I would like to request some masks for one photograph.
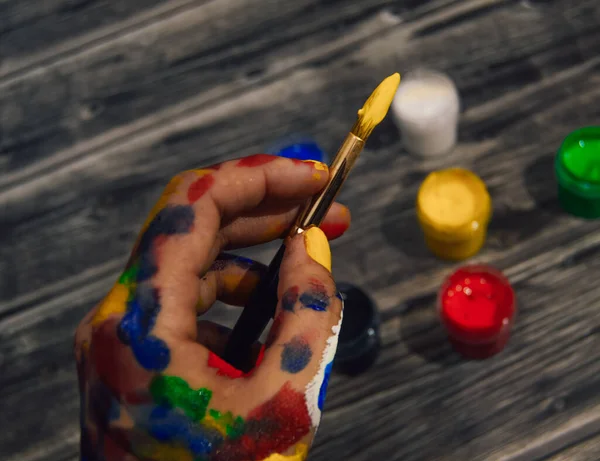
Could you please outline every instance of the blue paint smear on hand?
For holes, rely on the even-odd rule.
[[[289,373],[294,374],[298,373],[306,368],[312,357],[312,351],[307,341],[303,337],[296,336],[289,342],[284,345],[281,357],[281,369]]]
[[[326,311],[330,303],[330,299],[326,292],[318,290],[309,290],[301,295],[299,299],[301,303],[305,308],[309,308],[318,311]]]
[[[216,259],[211,266],[210,271],[221,271],[226,269],[232,266],[236,266],[242,269],[249,270],[255,270],[260,271],[261,265],[253,260],[249,258],[243,256],[235,255],[227,253],[220,253]]]
[[[163,208],[150,223],[141,239],[136,251],[135,260],[138,264],[138,271],[136,275],[136,281],[137,285],[132,299],[128,301],[127,310],[119,325],[118,334],[121,341],[130,346],[139,364],[147,370],[156,371],[162,371],[167,367],[170,361],[170,352],[165,342],[158,338],[150,336],[161,308],[159,291],[152,284],[150,280],[156,273],[158,269],[153,246],[154,240],[158,237],[189,233],[193,227],[195,216],[193,208],[188,205],[176,205]]]
[[[293,158],[301,160],[314,160],[322,162],[326,162],[327,160],[325,153],[321,149],[315,142],[311,142],[307,140],[307,141],[292,144],[284,147],[278,151],[276,155],[288,158]]]
[[[326,397],[327,390],[331,372],[333,364],[332,360],[326,367],[324,371],[324,378],[320,390],[318,398],[318,406],[319,410],[323,411],[324,404]]]
[[[154,336],[148,336],[139,342],[135,342],[131,345],[134,355],[141,366],[147,370],[160,372],[168,367],[170,360],[170,351],[166,343],[161,339]]]
[[[294,307],[298,299],[298,287],[291,287],[283,294],[281,302],[282,307],[283,311],[294,312]]]
[[[162,442],[177,442],[188,447],[193,454],[197,456],[210,454],[213,450],[223,442],[223,438],[221,434],[215,430],[203,427],[191,421],[187,416],[173,408],[166,406],[157,406],[152,412],[148,422],[149,426],[148,429],[151,435]]]

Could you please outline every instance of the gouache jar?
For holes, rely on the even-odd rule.
[[[360,287],[346,283],[338,283],[338,289],[344,303],[343,319],[338,341],[338,345],[334,363],[336,371],[349,375],[355,375],[364,372],[372,366],[378,358],[381,346],[380,339],[380,317],[376,304]]]
[[[558,186],[558,195],[559,201],[564,210],[573,215],[588,219],[594,219],[600,217],[600,126],[591,126],[576,130],[567,136],[561,145],[555,158],[555,170]]]
[[[460,168],[451,168],[430,173],[422,183],[418,193],[416,206],[418,221],[423,232],[426,245],[438,258],[449,260],[463,260],[476,254],[484,244],[492,211],[491,198],[483,181],[471,171]]]
[[[456,144],[457,138],[460,104],[459,93],[453,81],[446,75],[440,72],[428,69],[418,69],[404,75],[391,106],[392,116],[401,134],[403,144],[407,151],[417,156],[426,157],[431,157],[443,155],[449,152]]]
[[[465,357],[476,359],[483,359],[493,356],[502,350],[508,341],[516,312],[516,300],[514,292],[508,280],[500,271],[485,265],[469,265],[460,268],[450,275],[442,284],[438,293],[438,312],[443,325],[455,350]]]
[[[283,138],[269,148],[267,151],[273,155],[300,160],[315,160],[327,164],[329,161],[328,155],[321,148],[312,138],[302,135],[296,135]]]

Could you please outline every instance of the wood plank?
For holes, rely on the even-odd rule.
[[[380,14],[386,0],[365,0],[353,7],[294,2],[288,9],[257,8],[253,0],[239,3],[220,2],[204,5],[61,61],[0,88],[8,99],[0,100],[5,108],[4,169],[8,173],[36,164],[27,174],[6,174],[0,181],[3,186],[14,185],[43,171],[111,142],[128,138],[143,126],[152,130],[175,115],[190,110],[204,111],[215,102],[303,67],[315,67],[333,57],[340,59],[373,35],[386,36],[373,57],[358,53],[345,60],[348,66],[366,64],[373,65],[385,55],[394,61],[394,70],[409,63],[433,64],[448,71],[466,85],[465,102],[479,96],[495,97],[509,85],[534,81],[539,76],[527,61],[532,54],[545,55],[550,48],[562,44],[570,58],[557,60],[551,66],[564,69],[574,61],[581,61],[598,42],[596,10],[589,11],[589,2],[581,1],[532,12],[519,4],[507,1],[485,1],[453,2],[430,13],[423,12],[447,1],[435,0],[419,8],[402,12],[401,23],[390,21],[391,14]],[[270,27],[268,41],[255,32]],[[150,115],[173,105],[172,110],[162,116]],[[482,11],[487,13],[475,23],[468,20]],[[244,26],[230,19],[244,16]],[[514,24],[506,33],[502,24]],[[213,23],[222,25],[216,30],[207,25]],[[148,116],[145,124],[136,119]],[[249,17],[247,11],[260,11]],[[477,80],[482,84],[471,89]],[[590,43],[583,47],[578,41]]]
[[[339,458],[353,460],[381,459],[404,460],[502,459],[504,445],[514,450],[514,444],[528,437],[538,437],[561,426],[591,405],[600,405],[600,397],[595,391],[599,374],[598,329],[600,315],[595,307],[600,300],[600,288],[594,282],[599,263],[592,258],[574,265],[561,261],[521,278],[511,277],[519,295],[519,315],[510,345],[502,355],[484,362],[464,362],[454,355],[438,330],[433,301],[412,302],[409,309],[387,311],[382,333],[384,348],[377,366],[367,374],[353,379],[337,376],[333,378],[324,420],[313,455],[314,460]],[[68,453],[76,447],[73,434],[77,432],[77,395],[71,349],[71,333],[83,314],[107,290],[103,281],[39,306],[36,312],[20,314],[21,318],[0,326],[0,352],[4,358],[0,378],[6,410],[0,416],[0,424],[10,429],[0,435],[0,449],[10,458],[22,452],[26,459],[51,459],[43,447],[66,437],[58,452]],[[589,234],[577,242],[565,242],[562,250],[567,260],[585,251],[596,250],[600,246],[599,236]],[[367,417],[372,430],[365,432],[356,418]],[[42,404],[47,411],[40,428],[39,409]],[[35,442],[27,437],[33,431],[37,432]],[[399,295],[396,302],[411,301]],[[49,403],[46,395],[57,395]]]
[[[580,444],[573,446],[557,455],[548,459],[548,461],[595,461],[600,458],[600,436],[597,436]]]
[[[443,461],[459,459],[478,461],[597,460],[599,414],[599,284],[600,223],[572,218],[558,209],[551,160],[564,134],[583,125],[600,124],[600,34],[590,26],[599,19],[600,7],[595,1],[554,1],[538,6],[525,2],[472,0],[465,2],[433,0],[416,9],[413,2],[362,1],[358,3],[310,2],[286,5],[282,13],[266,8],[264,18],[286,20],[263,36],[255,32],[266,23],[246,9],[260,2],[219,0],[199,7],[186,18],[168,15],[156,22],[56,58],[43,70],[23,67],[20,79],[0,80],[0,102],[15,82],[23,82],[21,98],[47,95],[41,134],[58,119],[62,135],[71,133],[72,140],[35,151],[19,145],[13,153],[31,156],[20,165],[5,156],[5,174],[0,179],[0,381],[4,404],[0,417],[0,451],[7,460],[55,461],[77,459],[78,399],[72,352],[72,332],[84,313],[106,293],[122,265],[140,224],[168,177],[179,170],[260,150],[286,132],[309,131],[329,152],[336,148],[354,113],[381,75],[423,63],[443,69],[455,77],[465,101],[460,144],[447,158],[422,162],[405,155],[397,131],[389,119],[377,130],[341,198],[353,211],[353,229],[333,246],[335,279],[355,281],[372,293],[383,314],[383,352],[375,368],[359,378],[334,377],[312,459]],[[465,362],[452,352],[437,322],[434,306],[436,289],[455,264],[437,262],[425,249],[414,217],[414,199],[418,185],[429,170],[453,165],[470,167],[484,178],[494,198],[494,216],[485,250],[472,260],[491,263],[505,271],[518,291],[519,315],[507,351],[485,362]],[[146,89],[92,117],[92,125],[76,125],[52,93],[64,76],[66,94],[100,94],[111,87],[91,82],[90,64],[129,43],[134,43],[132,66],[106,65],[120,92],[139,77],[145,56],[150,58]],[[180,59],[189,59],[179,74],[150,53],[174,38],[182,39]],[[234,37],[212,39],[207,31],[195,31],[192,25],[221,18],[220,33],[232,31]],[[3,128],[21,129],[13,107],[0,104]],[[247,30],[235,31],[231,12],[249,15]],[[268,261],[273,245],[243,252]],[[237,310],[220,308],[213,317],[231,322]],[[231,62],[226,83],[217,81],[219,64]],[[181,76],[180,85],[161,89],[158,84]],[[240,46],[232,51],[208,45]],[[28,92],[39,82],[40,94]],[[256,64],[265,72],[253,76]],[[209,43],[194,43],[207,35]],[[178,33],[172,27],[187,23]],[[32,134],[24,128],[23,140]]]
[[[543,460],[550,461],[559,459],[566,460],[587,459],[591,461],[595,461],[600,453],[600,447],[597,440],[600,436],[600,407],[594,406],[585,409],[556,429],[547,432],[532,440],[521,440],[514,451],[506,450],[510,453],[494,458],[498,461],[532,461]],[[560,412],[563,402],[559,400],[552,403]],[[593,450],[596,454],[591,457]]]
[[[158,0],[115,2],[84,0],[5,0],[0,3],[0,78],[5,78],[19,71],[41,65],[49,60],[89,45],[102,38],[106,38],[174,11],[191,2],[187,0]]]
[[[63,165],[71,156],[77,157],[87,152],[74,150],[64,157],[60,153],[55,159],[57,164],[63,166],[58,169],[55,175],[45,174],[42,178],[38,177],[42,171],[48,171],[53,165],[45,162],[39,162],[34,166],[32,171],[23,174],[11,175],[4,175],[5,186],[14,182],[16,189],[10,189],[4,194],[0,195],[0,203],[4,204],[7,199],[7,219],[18,219],[18,215],[26,215],[37,210],[44,211],[40,205],[47,201],[39,199],[49,195],[46,189],[51,185],[64,183],[66,179],[76,175],[81,166],[75,162]],[[316,71],[307,74],[292,75],[289,80],[277,86],[269,86],[251,92],[225,103],[208,112],[194,113],[197,118],[207,117],[219,120],[228,117],[230,113],[223,113],[223,110],[232,111],[236,104],[247,107],[249,103],[260,104],[280,104],[285,104],[297,106],[297,102],[292,100],[295,94],[283,90],[286,85],[310,85],[310,83],[298,81],[309,77],[327,80],[327,86],[343,85],[343,82],[332,82],[327,71],[320,72]],[[321,98],[315,102],[316,106],[306,109],[306,117],[302,119],[295,129],[310,129],[310,117],[319,117],[319,111],[326,107],[340,108],[339,113],[343,113],[343,107],[349,112],[353,109],[349,108],[351,104],[360,104],[359,99],[362,95],[356,98],[356,103],[351,95],[355,94],[367,85],[366,81],[374,80],[371,75],[373,68],[377,69],[382,66],[374,62],[369,63],[369,59],[373,60],[372,54],[374,49],[380,49],[388,43],[389,36],[385,39],[374,42],[378,45],[366,47],[362,53],[358,52],[355,56],[355,62],[367,59],[366,64],[372,64],[368,66],[362,66],[353,71],[353,86],[345,89],[348,94],[345,107],[340,101],[342,98],[341,93],[334,88],[330,91],[337,91],[332,94],[327,94],[328,100]],[[190,116],[170,125],[165,125],[175,114],[167,113],[156,119],[157,126],[152,126],[153,130],[141,133],[139,137],[132,136],[131,132],[127,138],[129,145],[153,142],[158,144],[163,143],[163,149],[169,149],[171,143],[181,136],[181,130],[184,134],[195,127],[190,127]],[[87,163],[87,167],[95,161],[99,161],[108,152],[115,152],[126,148],[126,146],[118,146],[112,149],[108,148],[85,156],[82,163]],[[271,90],[282,93],[271,100],[257,101],[257,98],[267,98]],[[277,125],[273,129],[275,135],[280,134],[291,127]],[[110,145],[109,139],[100,136],[96,142]],[[435,46],[439,48],[445,42],[454,38],[450,35],[444,37],[443,41]],[[385,71],[397,69],[398,64],[390,65],[388,61]],[[22,195],[27,189],[31,189],[35,192],[32,196]],[[231,151],[226,151],[222,153],[217,151],[216,155],[232,155]],[[14,207],[9,202],[19,203],[18,211],[13,211]],[[23,204],[33,207],[32,212],[23,208]],[[61,205],[60,200],[49,206],[54,207]],[[268,117],[272,119],[278,119],[282,114],[276,113],[277,117]],[[394,51],[388,49],[384,52],[393,55]],[[308,87],[304,91],[315,91],[315,88]],[[343,60],[341,66],[353,61]],[[50,196],[56,199],[58,194],[53,192]],[[24,182],[27,178],[32,179],[31,184]],[[482,88],[486,86],[487,82],[482,82]],[[63,179],[59,179],[56,175],[62,175]],[[221,140],[220,145],[227,146]],[[46,182],[45,186],[39,183]],[[261,143],[267,142],[260,139]],[[259,144],[256,148],[263,147]],[[93,155],[98,155],[94,160]],[[465,94],[469,94],[467,90]]]
[[[117,146],[99,159],[83,159],[76,169],[68,169],[61,174],[49,173],[38,180],[47,189],[28,195],[13,195],[13,212],[27,214],[65,204],[69,206],[26,221],[0,236],[0,251],[6,264],[0,271],[0,301],[32,292],[80,273],[88,267],[125,257],[146,214],[159,194],[168,177],[180,170],[198,166],[200,157],[205,164],[235,155],[241,155],[260,150],[274,133],[282,134],[318,118],[324,104],[343,99],[342,95],[358,93],[359,80],[369,78],[353,72],[348,79],[329,83],[318,72],[295,74],[292,79],[273,84],[215,109],[212,115],[196,114],[178,126],[179,134],[173,134],[168,127],[141,145],[134,140],[129,146]],[[594,61],[562,74],[555,74],[523,91],[520,99],[502,98],[471,109],[464,114],[462,125],[462,144],[444,164],[457,163],[475,167],[498,196],[511,192],[511,187],[498,189],[495,183],[511,183],[515,168],[524,176],[541,153],[551,154],[569,130],[600,117],[598,111]],[[375,153],[362,158],[363,168],[353,173],[355,188],[344,189],[342,199],[351,204],[358,219],[380,223],[379,210],[385,209],[384,234],[401,234],[410,242],[421,237],[414,227],[394,228],[398,214],[407,222],[411,222],[413,199],[420,180],[429,169],[443,167],[444,163],[429,162],[421,165],[397,154],[401,148],[396,129],[389,120],[373,135],[368,147]],[[343,125],[344,111],[351,113],[350,105],[359,106],[366,95],[360,95],[338,108],[313,131],[326,149],[332,152],[351,120]],[[499,230],[491,236],[490,243],[500,250],[518,237],[508,224],[512,217],[528,213],[525,209],[512,216],[510,208],[498,215]],[[583,112],[571,95],[574,88],[588,99],[587,112]],[[537,118],[548,117],[547,125],[542,127],[530,114],[535,109]],[[265,132],[257,132],[248,120],[260,120]],[[198,145],[205,146],[215,157],[198,154]],[[549,222],[552,216],[538,215],[539,226]],[[479,144],[482,132],[497,136]],[[539,180],[552,180],[552,171],[542,171],[548,176]],[[510,110],[510,122],[500,121]],[[360,249],[355,255],[359,260],[365,257]],[[273,112],[271,104],[277,104],[281,109]],[[494,159],[499,156],[506,160],[500,164]],[[401,200],[399,204],[393,201],[395,193]],[[300,108],[291,106],[290,101],[296,101]],[[536,212],[529,209],[529,216],[536,216]],[[388,171],[387,177],[381,177],[384,169]],[[407,252],[407,244],[399,250]]]
[[[209,2],[131,31],[78,53],[69,55],[27,75],[18,75],[0,85],[1,107],[5,107],[5,132],[2,149],[9,157],[4,160],[9,170],[16,169],[48,154],[99,134],[110,128],[128,123],[174,103],[183,101],[200,93],[210,100],[252,84],[257,76],[245,76],[246,72],[254,73],[259,63],[256,56],[269,50],[264,59],[278,60],[288,54],[279,52],[281,47],[309,49],[314,45],[312,32],[317,27],[325,33],[324,40],[332,39],[331,28],[335,23],[350,18],[335,15],[332,7],[327,11],[311,12],[309,6],[319,5],[313,0],[289,3],[282,7],[259,0]],[[270,28],[269,39],[262,38],[260,31]],[[317,20],[317,15],[324,13],[326,21]],[[351,17],[361,14],[350,10]],[[18,152],[18,156],[11,156],[10,152]]]
[[[426,302],[387,324],[384,330],[390,342],[385,348],[378,367],[368,376],[352,379],[336,377],[325,414],[323,433],[314,452],[314,460],[329,459],[335,454],[340,459],[445,460],[464,459],[475,460],[500,459],[505,447],[518,440],[538,437],[587,408],[598,404],[598,397],[595,391],[597,372],[589,369],[598,360],[585,355],[595,355],[597,314],[585,310],[599,300],[599,293],[582,287],[593,279],[581,265],[576,268],[550,270],[517,284],[520,303],[519,320],[510,345],[503,355],[481,363],[463,362],[452,353],[436,326],[434,302]],[[554,314],[555,300],[563,311],[562,321]],[[586,291],[574,296],[571,283]],[[404,356],[404,348],[412,348],[418,355]],[[356,423],[357,419],[368,421],[369,430]],[[583,275],[587,282],[577,279]]]
[[[337,272],[337,278],[359,280],[372,292],[384,311],[386,322],[385,331],[392,336],[382,358],[382,367],[375,376],[370,375],[371,384],[360,381],[349,381],[339,378],[345,387],[336,391],[332,390],[330,399],[334,416],[338,406],[346,412],[334,420],[334,426],[342,425],[345,432],[342,438],[335,430],[327,435],[324,444],[332,444],[320,458],[316,447],[315,459],[325,459],[339,450],[338,443],[346,444],[349,436],[365,444],[353,447],[358,451],[353,459],[367,459],[374,454],[365,447],[373,441],[364,440],[352,431],[355,420],[347,414],[353,408],[349,400],[357,397],[355,388],[362,389],[363,395],[370,389],[386,398],[386,391],[377,389],[388,389],[390,382],[382,379],[380,375],[394,376],[408,373],[407,369],[414,366],[417,376],[425,380],[430,388],[442,378],[418,375],[424,360],[415,359],[407,344],[404,351],[401,341],[405,341],[423,355],[457,363],[445,344],[436,334],[431,335],[435,322],[428,312],[434,291],[443,276],[451,266],[440,264],[431,258],[425,258],[426,263],[421,263],[417,255],[406,252],[404,222],[411,219],[412,210],[406,204],[412,203],[419,171],[425,165],[416,163],[413,169],[406,168],[410,160],[398,154],[398,144],[370,152],[382,154],[382,158],[373,156],[374,163],[368,168],[358,171],[354,182],[360,187],[347,190],[346,201],[359,210],[354,221],[355,229],[334,248],[340,258]],[[506,237],[507,230],[502,227],[491,233],[492,245],[477,259],[492,262],[505,269],[519,288],[520,297],[525,296],[523,303],[530,311],[528,323],[519,315],[519,327],[527,330],[530,337],[523,340],[521,354],[545,352],[544,343],[538,343],[553,324],[561,325],[560,321],[569,322],[572,315],[563,305],[582,305],[585,309],[578,312],[576,321],[591,329],[589,311],[597,300],[598,292],[587,293],[587,289],[594,285],[584,275],[596,264],[593,257],[600,243],[592,231],[598,229],[598,224],[582,222],[559,214],[555,214],[548,223],[553,225],[514,237],[515,227],[512,238]],[[85,311],[104,294],[115,275],[111,274],[94,285],[84,281],[81,289],[66,290],[66,297],[50,299],[48,303],[35,305],[31,309],[14,313],[0,322],[0,335],[4,360],[0,384],[10,397],[7,407],[33,415],[35,403],[31,394],[21,395],[26,383],[38,382],[40,370],[57,378],[59,388],[51,388],[53,392],[62,393],[57,408],[66,409],[64,419],[54,420],[61,431],[76,431],[75,404],[65,407],[62,395],[69,394],[71,399],[76,399],[73,374],[67,382],[62,380],[72,365],[70,334]],[[509,180],[515,173],[508,174],[508,168],[497,171],[497,157],[490,155],[479,159],[478,171],[492,184],[497,183],[497,205],[508,206],[513,203],[522,203],[527,213],[523,214],[523,209],[508,210],[503,222],[522,222],[535,223],[540,213],[524,182],[516,185]],[[537,119],[551,120],[554,113],[562,114],[554,123],[563,123],[564,129],[570,129],[568,121],[577,107],[577,102],[558,98],[549,108],[537,114]],[[535,144],[524,151],[507,151],[503,154],[518,173],[541,157]],[[32,420],[24,418],[25,427],[15,426],[3,441],[8,451],[19,450],[25,434],[31,431]],[[510,146],[514,133],[525,132],[534,137],[537,133],[529,128],[538,121],[530,117],[507,129],[494,144],[501,145],[503,141]],[[542,205],[553,199],[554,184],[552,178],[539,173],[536,177],[536,197]],[[586,362],[582,372],[578,374],[579,361],[567,362],[570,379],[589,379],[596,368]],[[555,314],[543,309],[550,296],[543,288],[547,283],[559,292],[565,289]],[[394,459],[453,459],[449,458],[433,458],[439,453],[434,453],[428,458],[419,458],[415,453],[421,453],[422,447],[415,448],[413,439]],[[54,428],[48,428],[41,434],[40,443],[47,437],[51,441],[59,436]],[[395,195],[398,178],[408,186],[397,202]],[[510,433],[512,438],[487,444],[493,446],[516,440],[521,432],[521,428]],[[572,298],[566,288],[583,290],[584,299]],[[401,396],[413,389],[413,385],[408,380],[402,383]],[[377,446],[381,449],[394,448],[393,440],[386,439]],[[545,357],[538,366],[551,369],[553,357]],[[478,112],[475,110],[465,116],[468,122],[477,121]],[[547,424],[556,425],[564,421],[559,413]],[[387,176],[381,176],[381,165],[393,166]],[[33,444],[31,453],[46,454],[39,446]],[[374,191],[372,178],[376,174],[381,182]],[[505,416],[507,426],[511,425],[514,417],[512,413]],[[594,88],[582,94],[591,102]],[[486,382],[490,387],[497,377],[492,373]],[[467,162],[470,149],[464,148],[462,159]],[[520,360],[510,355],[510,363],[516,367]],[[464,416],[461,424],[471,427],[470,419]],[[558,134],[549,136],[548,145],[558,139]],[[433,361],[434,374],[439,372],[440,364]],[[377,216],[383,213],[390,218],[381,222]],[[555,86],[545,86],[549,94],[554,94]],[[576,354],[580,349],[567,349],[564,353]],[[494,104],[495,110],[504,111],[502,104]],[[567,324],[564,335],[571,332],[572,324]],[[563,382],[556,377],[557,383],[550,384],[551,389]],[[552,253],[545,253],[548,245],[556,250]],[[112,220],[106,220],[104,227],[109,230],[115,227],[106,224]],[[532,98],[541,96],[534,92],[528,95]],[[394,429],[402,432],[403,423]],[[541,144],[542,152],[547,150],[546,144]],[[358,254],[368,254],[368,259],[362,258]],[[401,326],[401,340],[396,337]],[[460,380],[449,374],[452,382]],[[11,418],[13,414],[6,411],[6,418]],[[44,228],[34,222],[31,227]],[[374,408],[384,408],[383,404],[376,404]],[[49,357],[54,364],[48,369]],[[419,401],[424,400],[415,396],[409,398]],[[445,162],[457,161],[456,156]],[[393,369],[395,361],[400,370]],[[463,413],[451,408],[449,412]],[[479,115],[485,113],[484,109],[479,109]],[[483,408],[494,408],[491,403]],[[472,448],[477,454],[481,448]],[[409,172],[404,177],[401,170]],[[589,361],[595,358],[589,353]],[[431,389],[427,395],[435,395]],[[77,231],[70,236],[81,234]],[[486,459],[471,457],[466,459]]]

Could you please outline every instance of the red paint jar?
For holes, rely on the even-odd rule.
[[[516,301],[514,292],[508,280],[500,271],[485,265],[470,265],[461,267],[446,279],[440,288],[438,295],[438,309],[441,320],[456,351],[466,357],[476,359],[485,359],[498,353],[504,348],[509,338],[516,311]]]

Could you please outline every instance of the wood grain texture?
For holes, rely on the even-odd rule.
[[[585,461],[593,459],[597,459],[600,455],[600,438],[596,437],[569,448],[553,457],[549,458],[549,461]]]
[[[376,130],[340,198],[353,212],[352,230],[333,245],[335,278],[360,284],[370,292],[382,311],[384,348],[376,367],[361,377],[333,376],[324,419],[310,460],[495,461],[598,461],[600,457],[600,262],[600,222],[584,222],[564,214],[557,205],[551,159],[565,134],[583,125],[600,124],[600,6],[597,1],[409,0],[304,0],[293,2],[258,0],[80,2],[0,1],[0,276],[0,389],[2,393],[0,452],[6,460],[75,460],[78,448],[78,401],[71,336],[82,315],[104,296],[119,273],[143,219],[171,175],[185,169],[263,150],[282,134],[308,132],[328,151],[336,149],[366,96],[384,75],[426,64],[451,74],[460,89],[463,107],[459,144],[448,158],[424,161],[409,157],[390,118]],[[504,353],[486,362],[467,362],[454,355],[436,321],[434,305],[437,286],[455,265],[438,261],[425,250],[415,217],[414,200],[420,182],[430,170],[455,165],[471,168],[486,181],[495,205],[486,248],[473,260],[490,263],[505,271],[518,291],[519,313],[510,344]],[[243,254],[268,262],[273,245],[246,250]],[[214,317],[230,324],[237,311],[221,307]]]

